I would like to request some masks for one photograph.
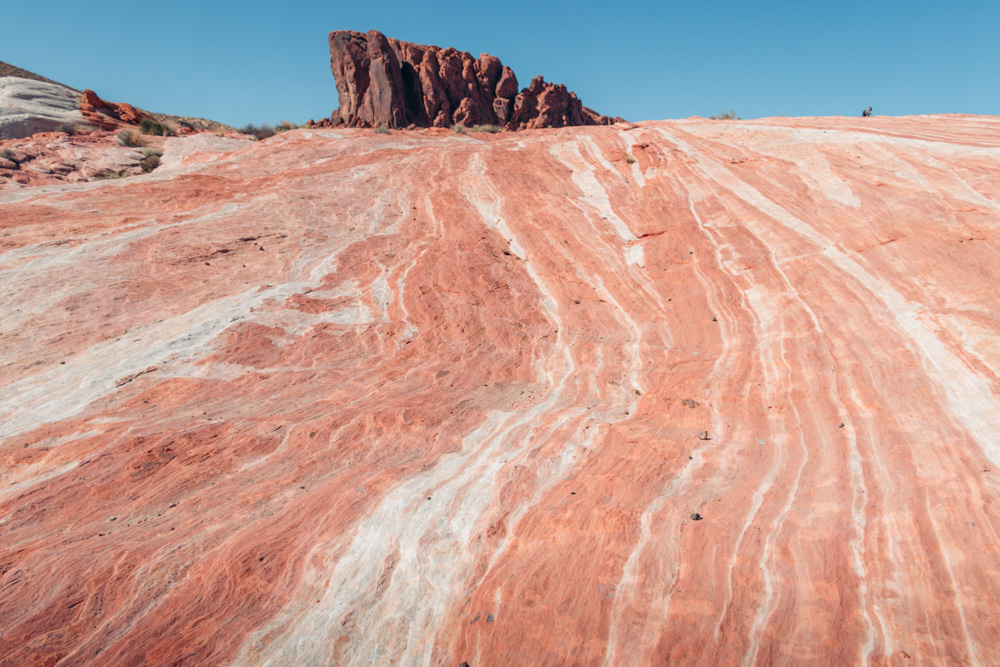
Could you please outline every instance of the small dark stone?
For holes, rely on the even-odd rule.
[[[699,521],[703,519],[703,517],[698,513],[692,513],[691,515],[690,513],[690,518],[694,521]]]

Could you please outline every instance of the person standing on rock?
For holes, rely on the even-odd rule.
[[[862,116],[865,117],[870,117],[872,114],[872,107],[869,106],[863,111]]]

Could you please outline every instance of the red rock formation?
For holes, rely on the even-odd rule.
[[[337,85],[340,107],[330,118],[332,125],[345,124],[352,127],[450,127],[453,123],[467,126],[493,124],[513,130],[531,128],[610,124],[621,119],[605,117],[583,106],[577,97],[562,85],[546,83],[538,76],[519,94],[516,76],[494,56],[483,54],[478,60],[466,52],[398,41],[373,30],[365,34],[353,31],[335,31],[330,33],[331,68]]]
[[[103,129],[113,129],[123,123],[133,125],[137,124],[148,116],[131,105],[124,103],[107,102],[101,99],[93,90],[88,89],[83,92],[80,108],[87,122]]]
[[[456,139],[444,129],[399,133],[291,131],[260,143],[205,134],[168,140],[163,167],[148,175],[109,182],[0,192],[0,664],[7,665],[474,665],[989,665],[1000,655],[1000,289],[1000,118],[939,116],[657,122]]]

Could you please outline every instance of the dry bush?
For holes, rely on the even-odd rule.
[[[729,112],[721,111],[719,115],[711,116],[710,119],[715,120],[739,120],[734,111],[730,110]]]
[[[122,129],[117,135],[117,142],[120,146],[133,147],[142,147],[146,145],[146,141],[140,132],[134,129]]]

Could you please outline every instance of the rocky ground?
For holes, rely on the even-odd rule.
[[[497,134],[296,130],[257,143],[206,133],[166,140],[162,167],[130,178],[5,189],[0,194],[0,659],[3,665],[293,665],[992,664],[1000,651],[1000,479],[1000,291],[1000,118],[939,116],[853,119],[691,120]],[[72,159],[78,139],[51,138],[56,148],[27,162]]]
[[[142,160],[150,151],[162,152],[165,142],[165,137],[145,135],[138,137],[144,145],[135,147],[123,146],[118,139],[118,131],[83,131],[72,134],[61,132],[40,133],[26,138],[0,141],[0,189],[66,183],[78,183],[127,177],[143,173]],[[252,139],[236,133],[222,135],[247,141]]]

